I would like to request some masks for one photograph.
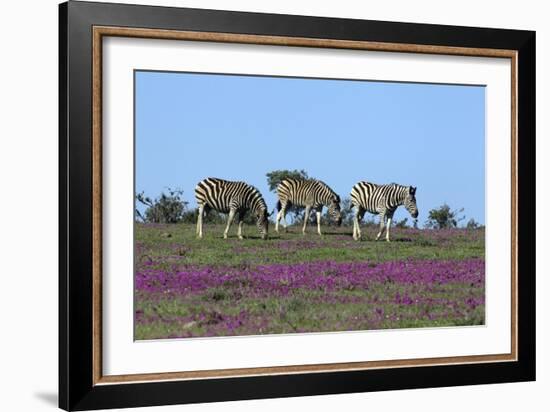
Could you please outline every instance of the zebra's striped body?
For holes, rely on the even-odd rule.
[[[279,211],[277,215],[275,229],[278,233],[279,220],[283,219],[283,225],[286,230],[286,212],[291,205],[305,207],[305,212],[302,232],[305,234],[306,227],[309,216],[312,209],[316,209],[318,233],[321,235],[320,223],[323,206],[327,206],[332,219],[340,225],[342,220],[340,209],[340,198],[330,187],[320,180],[310,179],[305,180],[288,178],[282,180],[277,187],[278,202],[276,207]]]
[[[415,195],[416,191],[416,187],[393,184],[379,185],[363,181],[354,185],[351,192],[351,199],[352,205],[355,209],[353,237],[356,240],[361,239],[360,222],[366,212],[380,215],[380,228],[376,238],[377,241],[383,232],[386,219],[387,219],[386,240],[389,241],[389,230],[394,213],[397,208],[402,205],[407,209],[413,218],[417,218],[418,212]]]
[[[239,224],[238,231],[238,237],[242,240],[242,224],[245,213],[250,210],[257,220],[258,229],[261,235],[262,239],[266,239],[268,232],[268,221],[267,206],[260,192],[254,187],[244,182],[229,181],[216,178],[206,178],[198,183],[195,189],[195,195],[199,210],[197,222],[197,236],[202,239],[202,227],[204,214],[210,209],[229,215],[224,233],[224,238],[226,238],[231,224],[236,214],[237,215]]]

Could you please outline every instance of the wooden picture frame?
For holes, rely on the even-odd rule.
[[[82,2],[60,4],[59,46],[60,128],[59,153],[60,182],[59,315],[59,406],[67,410],[78,410],[281,397],[535,380],[535,121],[535,32],[523,31],[279,15]],[[102,39],[106,36],[270,45],[445,55],[493,57],[511,59],[512,91],[510,114],[512,150],[511,165],[512,194],[510,223],[512,228],[511,319],[511,353],[505,354],[320,364],[108,376],[102,374],[102,182],[110,177],[102,175]]]

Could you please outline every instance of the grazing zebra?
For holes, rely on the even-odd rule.
[[[366,212],[380,215],[380,228],[375,240],[379,239],[384,229],[385,221],[387,217],[386,241],[390,242],[389,235],[390,226],[395,211],[399,206],[403,205],[409,212],[413,218],[417,218],[418,212],[415,195],[416,191],[416,187],[399,185],[394,183],[390,184],[382,185],[362,181],[354,185],[351,192],[351,197],[352,207],[356,207],[354,221],[353,238],[358,241],[361,237],[360,222]]]
[[[328,211],[334,222],[340,225],[342,221],[340,206],[340,197],[327,185],[321,181],[313,179],[298,179],[286,178],[281,181],[277,187],[278,200],[277,205],[278,212],[276,220],[275,231],[278,231],[279,221],[283,218],[283,226],[286,230],[287,225],[286,220],[286,213],[289,207],[293,205],[305,207],[304,221],[302,231],[304,235],[309,218],[311,209],[315,209],[317,217],[317,229],[320,236],[321,234],[320,222],[323,206],[328,206]]]
[[[211,209],[215,210],[222,213],[228,214],[227,224],[224,233],[224,237],[226,240],[231,223],[237,213],[239,223],[238,230],[238,238],[242,240],[242,224],[246,212],[250,210],[257,219],[257,226],[263,240],[266,240],[268,233],[268,216],[266,203],[258,190],[254,187],[244,182],[229,181],[216,178],[206,178],[198,183],[195,189],[195,195],[199,209],[196,232],[199,238],[202,238],[202,228],[204,215]]]

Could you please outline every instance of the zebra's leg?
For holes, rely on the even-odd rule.
[[[390,242],[390,236],[389,234],[392,220],[393,216],[393,213],[390,213],[388,216],[387,222],[386,235],[386,241],[389,242]]]
[[[353,224],[354,222],[353,231],[353,239],[355,240],[359,240],[361,239],[360,220],[362,219],[362,215],[359,207],[356,208]]]
[[[198,206],[200,207],[199,208],[197,220],[196,235],[200,238],[202,238],[202,229],[203,219],[204,205],[202,204]]]
[[[242,240],[243,238],[242,231],[242,227],[243,221],[241,221],[243,220],[239,221],[238,226],[238,238]]]
[[[281,202],[281,208],[277,214],[276,219],[275,228],[275,230],[278,234],[279,230],[279,223],[282,217],[283,219],[285,215],[286,204],[282,204]],[[286,220],[284,223],[284,227],[286,230]]]
[[[228,216],[227,223],[224,233],[224,239],[227,239],[228,234],[229,230],[230,227],[235,215],[235,210],[231,208]]]
[[[283,206],[282,211],[283,226],[285,233],[289,230],[287,230],[288,225],[286,220],[287,208],[286,210],[287,205]]]
[[[317,210],[316,212],[317,224],[317,230],[319,235],[322,235],[321,230],[321,210]]]
[[[375,240],[378,241],[383,232],[385,227],[385,218],[386,216],[385,211],[380,213],[380,218],[379,231],[377,235]]]
[[[362,239],[362,235],[360,227],[360,224],[363,218],[366,211],[365,209],[359,208],[358,216],[357,221],[357,229],[358,239],[360,240]]]
[[[305,211],[304,218],[304,222],[302,230],[303,236],[304,234],[305,236],[307,223],[309,219],[311,208],[310,206],[306,206]]]
[[[239,220],[238,225],[238,237],[241,241],[243,239],[242,228],[243,223],[244,219],[244,213],[240,213],[238,217]]]

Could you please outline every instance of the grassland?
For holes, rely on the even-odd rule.
[[[269,240],[261,241],[254,226],[245,227],[245,240],[238,240],[235,235],[226,240],[222,238],[223,226],[205,226],[205,237],[201,240],[195,238],[195,225],[181,224],[170,225],[136,224],[135,339],[148,339],[180,337],[215,336],[446,326],[484,324],[485,300],[484,230],[445,230],[392,229],[392,243],[374,242],[375,228],[363,228],[364,241],[356,242],[351,238],[351,228],[325,228],[325,234],[320,238],[313,229],[304,237],[297,227],[290,227],[288,233],[274,234],[271,226]]]

